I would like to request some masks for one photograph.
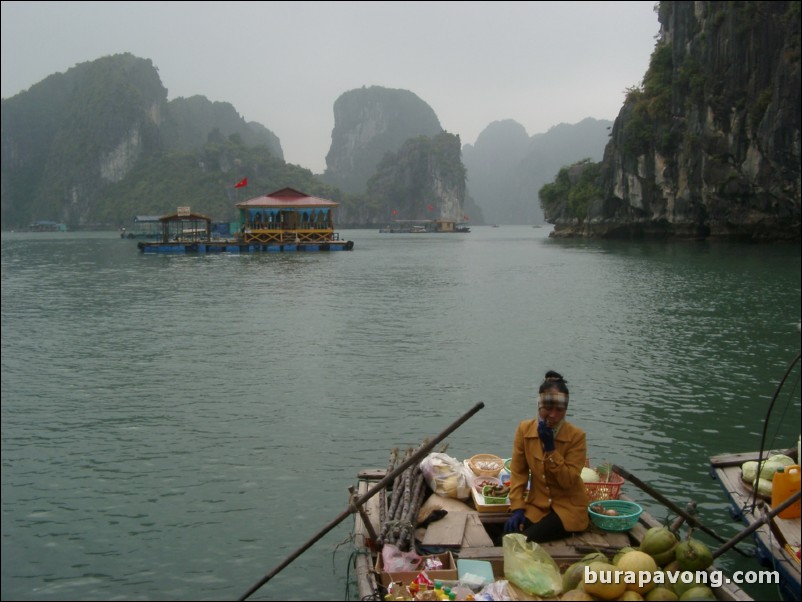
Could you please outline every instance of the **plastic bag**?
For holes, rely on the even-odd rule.
[[[475,600],[480,601],[510,601],[515,600],[515,598],[510,590],[508,580],[497,580],[492,583],[488,584],[477,593],[474,597]]]
[[[397,546],[387,543],[382,547],[382,559],[384,570],[389,573],[413,571],[418,569],[421,562],[421,558],[414,550],[407,552],[401,551]]]
[[[562,593],[562,579],[558,565],[540,545],[535,542],[527,541],[526,536],[522,534],[507,534],[503,538],[504,576],[512,583],[527,593],[542,597],[552,597]]]
[[[435,452],[429,454],[421,461],[420,468],[428,486],[437,494],[443,497],[459,499],[467,499],[471,494],[471,476],[468,469],[456,459],[443,453]]]

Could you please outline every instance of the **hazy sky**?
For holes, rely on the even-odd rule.
[[[496,120],[515,119],[533,136],[561,123],[576,123],[587,117],[614,120],[620,110],[626,89],[641,83],[660,28],[652,1],[598,2],[29,2],[2,1],[2,98],[9,98],[56,72],[63,72],[77,64],[124,52],[152,60],[171,99],[202,94],[213,101],[229,101],[246,120],[260,122],[279,137],[287,161],[322,173],[334,125],[333,102],[346,91],[371,85],[410,90],[432,107],[446,131],[460,135],[463,144],[473,144],[483,129]]]

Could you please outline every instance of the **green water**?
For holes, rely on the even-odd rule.
[[[68,234],[2,234],[2,598],[33,600],[235,600],[342,512],[358,469],[385,466],[391,448],[413,446],[441,431],[482,400],[486,407],[449,437],[449,454],[461,459],[480,452],[509,457],[515,425],[534,411],[534,391],[548,368],[565,374],[572,394],[568,418],[586,430],[592,462],[618,462],[677,503],[696,500],[705,523],[728,538],[741,528],[727,517],[725,497],[708,473],[709,456],[757,449],[769,400],[800,343],[800,246],[693,243],[630,243],[551,240],[547,228],[478,227],[468,234],[382,234],[372,231],[342,231],[356,245],[352,252],[240,256],[144,256],[116,233]],[[342,600],[348,581],[350,519],[346,520],[256,593],[251,599]],[[787,447],[799,437],[799,387],[779,401],[769,425],[769,446]],[[728,552],[720,564],[728,570],[758,568],[753,562]],[[661,519],[666,513],[631,486],[624,491]],[[757,598],[779,599],[774,588],[745,589]]]

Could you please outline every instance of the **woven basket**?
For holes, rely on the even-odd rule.
[[[489,454],[477,454],[469,459],[468,464],[471,469],[476,476],[497,477],[499,473],[502,469],[504,464],[503,459],[495,455]]]
[[[610,500],[617,500],[619,496],[621,485],[625,482],[624,478],[616,473],[610,472],[608,481],[592,482],[585,482],[586,493],[589,501]]]
[[[606,531],[618,532],[631,530],[637,523],[643,509],[639,504],[633,502],[622,500],[601,500],[603,501],[592,502],[588,508],[588,512],[594,525]],[[618,513],[616,516],[610,516],[596,512],[592,508],[598,508],[600,505],[604,510],[613,509]]]

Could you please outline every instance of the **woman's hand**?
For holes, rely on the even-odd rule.
[[[525,511],[522,509],[517,509],[512,512],[511,516],[505,524],[504,529],[504,534],[519,533],[524,525],[525,517]]]
[[[555,450],[554,433],[552,429],[548,427],[548,426],[544,420],[539,420],[537,431],[542,443],[544,451],[551,452]]]

